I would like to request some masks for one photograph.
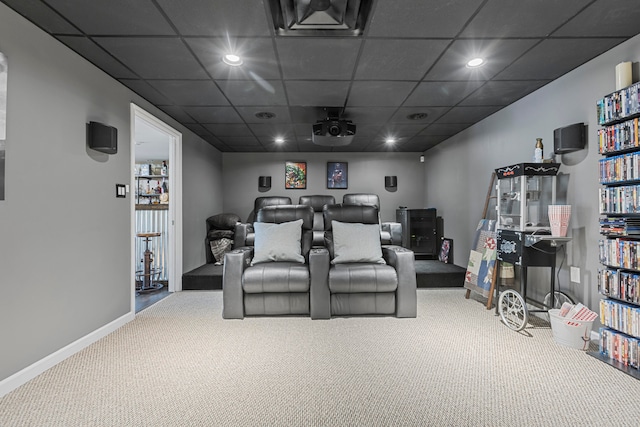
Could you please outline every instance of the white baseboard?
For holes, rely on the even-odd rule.
[[[4,396],[57,364],[109,334],[135,318],[135,313],[130,312],[94,331],[23,369],[0,382],[0,397]]]

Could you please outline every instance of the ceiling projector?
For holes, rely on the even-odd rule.
[[[313,125],[312,142],[317,145],[328,146],[343,146],[351,143],[356,133],[356,126],[349,120],[343,120],[336,118],[326,118],[328,119],[316,121],[318,122]]]

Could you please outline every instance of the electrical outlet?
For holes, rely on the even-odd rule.
[[[575,267],[573,266],[571,267],[570,268],[570,276],[571,282],[578,283],[580,283],[580,271],[579,267]]]

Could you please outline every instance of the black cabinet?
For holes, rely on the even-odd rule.
[[[411,249],[418,256],[429,258],[436,258],[438,249],[437,228],[437,215],[435,207],[427,209],[396,209],[396,221],[402,225],[402,240],[401,245],[406,248]]]

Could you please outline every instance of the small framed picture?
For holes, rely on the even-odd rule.
[[[287,161],[285,165],[285,189],[306,189],[307,183],[307,167],[306,162],[295,162]]]
[[[440,262],[447,263],[453,263],[453,259],[452,247],[453,243],[452,239],[442,238],[442,242],[440,252],[438,257]]]
[[[327,162],[327,189],[348,189],[348,162]]]

